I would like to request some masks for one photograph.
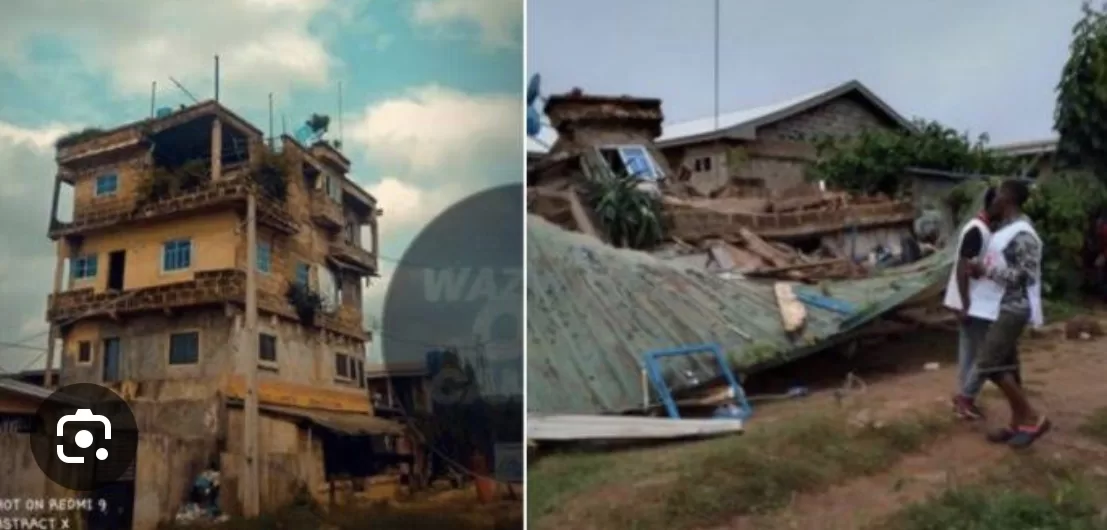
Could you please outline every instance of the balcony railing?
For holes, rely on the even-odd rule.
[[[228,302],[245,302],[245,273],[238,270],[229,269],[197,272],[192,280],[119,292],[96,292],[91,288],[72,290],[48,296],[47,319],[53,322],[96,316],[112,315],[187,307]]]
[[[114,208],[103,210],[97,209],[78,213],[72,222],[53,222],[48,235],[54,239],[133,222],[141,222],[192,213],[206,208],[244,202],[246,198],[257,186],[249,176],[244,172],[213,181],[193,191],[180,193],[164,199],[151,202],[137,202],[133,208],[125,209]],[[258,222],[286,234],[295,234],[298,230],[298,225],[279,202],[262,194],[257,194]]]
[[[311,193],[311,210],[312,220],[320,225],[330,229],[340,229],[344,224],[344,217],[342,205],[329,197],[326,194],[323,190],[313,190]]]
[[[377,269],[377,261],[375,256],[369,251],[356,244],[341,240],[330,242],[330,254],[334,259],[367,273],[375,273]]]

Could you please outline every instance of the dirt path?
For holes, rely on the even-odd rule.
[[[856,530],[882,520],[911,502],[919,501],[953,485],[971,482],[1012,452],[1008,448],[989,444],[982,440],[985,424],[961,424],[953,434],[928,447],[925,452],[909,455],[885,472],[852,480],[821,491],[796,496],[789,507],[767,517],[741,517],[720,528],[758,530],[817,528],[828,530]],[[1107,449],[1079,436],[1075,431],[1088,414],[1107,405],[1107,390],[1102,385],[1107,369],[1107,339],[1083,340],[1065,340],[1061,331],[1056,329],[1041,337],[1027,340],[1024,346],[1024,379],[1034,395],[1032,399],[1049,414],[1055,426],[1053,431],[1029,451],[1047,455],[1077,451],[1107,460]],[[901,376],[872,385],[864,394],[852,399],[862,400],[862,412],[881,416],[948,399],[955,375],[951,366],[935,371]],[[1006,418],[1005,405],[992,388],[984,394],[986,410],[991,412],[988,425],[1000,425]],[[871,402],[873,413],[863,407]]]

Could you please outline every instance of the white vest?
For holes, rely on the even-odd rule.
[[[998,231],[991,237],[984,256],[984,268],[1005,268],[1007,264],[1003,251],[1016,235],[1026,232],[1033,236],[1041,245],[1041,240],[1031,224],[1024,220],[1018,220]],[[998,318],[1002,298],[1005,290],[1003,285],[986,278],[980,278],[979,290],[972,293],[972,305],[970,315],[993,321]],[[1031,309],[1030,322],[1033,327],[1041,326],[1044,322],[1041,300],[1040,269],[1039,265],[1039,280],[1028,286],[1028,299]]]
[[[957,265],[960,259],[960,255],[966,234],[973,228],[979,229],[982,236],[982,243],[981,252],[985,251],[988,247],[991,236],[991,231],[987,224],[977,217],[973,217],[965,225],[960,232],[952,269],[948,280],[945,295],[944,304],[948,309],[962,310],[962,302],[956,279]],[[969,282],[970,314],[975,309],[976,303],[973,293],[978,288],[979,280],[970,277]]]

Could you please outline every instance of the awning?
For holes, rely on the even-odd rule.
[[[405,433],[405,427],[400,423],[386,419],[362,413],[315,410],[275,405],[262,404],[258,407],[261,412],[292,417],[339,434],[359,436],[376,435],[401,435]]]

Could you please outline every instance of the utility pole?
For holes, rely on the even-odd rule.
[[[241,362],[245,363],[244,369],[246,393],[244,407],[244,442],[243,446],[244,464],[242,481],[243,507],[245,517],[259,516],[260,503],[258,433],[259,427],[257,368],[258,340],[258,316],[256,283],[257,241],[256,196],[251,192],[247,195],[246,258],[246,277],[245,314],[242,332]]]

